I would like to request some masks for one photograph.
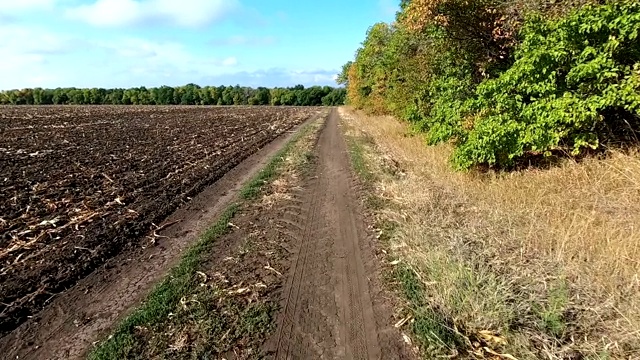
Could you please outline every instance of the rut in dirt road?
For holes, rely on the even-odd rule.
[[[376,314],[372,297],[370,278],[374,259],[372,246],[366,235],[361,205],[357,197],[345,141],[338,126],[339,120],[337,112],[333,109],[316,145],[317,162],[315,172],[308,180],[303,189],[296,193],[280,224],[282,235],[292,237],[299,245],[292,261],[283,295],[282,308],[275,334],[269,344],[270,355],[278,359],[359,359],[406,358],[398,332],[382,328],[391,326],[375,319],[389,314]]]

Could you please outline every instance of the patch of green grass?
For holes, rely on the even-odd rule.
[[[275,179],[278,174],[278,169],[284,161],[286,155],[290,150],[292,142],[290,142],[285,145],[267,165],[267,166],[260,171],[251,181],[244,186],[240,192],[240,197],[245,200],[253,200],[260,194],[264,185],[269,183]]]
[[[468,347],[465,336],[458,332],[453,322],[429,300],[429,292],[422,281],[408,264],[401,262],[391,271],[383,276],[389,283],[398,284],[397,288],[402,296],[408,303],[408,310],[413,318],[410,329],[424,356],[431,357],[446,355]],[[372,139],[365,136],[348,136],[347,140],[353,169],[367,187],[371,189],[375,181],[384,176],[397,177],[397,169],[389,166],[382,166],[378,168],[371,168],[372,164],[367,159],[367,152],[374,151],[374,157],[380,155],[375,152],[375,144]],[[378,238],[383,246],[389,248],[390,241],[399,229],[399,224],[383,217],[376,221],[376,228],[379,232]],[[394,205],[388,200],[382,198],[372,191],[368,191],[364,199],[365,205],[369,210],[374,212],[393,209]],[[430,271],[435,276],[439,275],[440,271],[436,271],[439,266],[438,262],[430,264],[434,268]],[[460,278],[451,279],[447,276],[435,280],[448,281],[457,280],[464,283]],[[389,261],[394,260],[390,255]]]
[[[308,135],[316,128],[311,124],[307,124],[295,134],[295,136],[283,146],[266,166],[251,180],[240,190],[240,197],[244,200],[253,200],[259,195],[264,185],[269,183],[276,179],[279,174],[278,170],[284,162],[287,156],[291,151],[292,147],[302,138]]]
[[[131,355],[136,342],[134,335],[136,327],[145,326],[150,327],[165,320],[174,309],[182,297],[190,293],[194,285],[192,279],[203,254],[210,250],[216,239],[227,233],[229,229],[229,223],[239,209],[238,204],[233,204],[225,211],[215,224],[203,234],[197,244],[188,250],[178,266],[172,269],[167,277],[153,290],[144,303],[120,324],[112,336],[89,355],[89,359],[101,360],[106,359],[120,359],[127,358]]]
[[[422,284],[417,276],[409,266],[401,263],[394,268],[394,278],[398,280],[401,286],[401,289],[405,297],[413,307],[419,308],[424,306],[426,300],[424,296],[425,292],[424,285]]]
[[[410,309],[414,318],[411,328],[415,337],[420,343],[426,353],[442,354],[443,350],[447,352],[453,349],[462,348],[466,345],[464,338],[455,328],[452,321],[448,319],[439,311],[431,307],[427,300],[427,294],[423,284],[413,270],[408,265],[400,263],[394,270],[394,278],[399,282],[401,290],[405,298],[409,303]]]
[[[351,165],[354,171],[365,187],[371,187],[378,178],[367,162],[366,155],[368,149],[375,146],[375,142],[371,137],[363,135],[364,136],[346,136],[346,139],[351,161]],[[364,196],[364,204],[369,210],[376,211],[388,208],[390,204],[389,200],[381,198],[369,190]],[[382,227],[377,228],[382,229]]]
[[[247,236],[239,247],[239,256],[243,256],[251,253],[255,250],[256,246],[254,239],[252,236]]]
[[[353,168],[356,173],[365,184],[371,184],[375,179],[373,172],[369,171],[365,157],[365,153],[364,138],[347,137],[347,143],[349,150],[351,162]]]
[[[367,208],[373,211],[382,210],[388,207],[388,205],[389,201],[378,196],[371,194],[367,194],[364,199],[364,203]]]
[[[560,338],[563,336],[566,329],[566,325],[564,319],[564,315],[569,299],[568,287],[564,280],[558,280],[549,290],[546,303],[535,307],[537,314],[541,320],[542,326],[546,332],[555,337]]]
[[[585,359],[588,360],[608,360],[612,359],[612,357],[610,353],[608,351],[604,350],[602,351],[596,355],[591,355],[586,357]]]
[[[200,286],[197,272],[199,264],[212,249],[215,241],[229,231],[229,224],[241,207],[237,203],[229,206],[220,217],[185,254],[179,263],[160,284],[156,286],[141,305],[118,325],[113,334],[90,353],[88,358],[92,360],[122,359],[129,358],[145,358],[143,347],[148,346],[158,349],[166,349],[168,345],[166,337],[160,335],[168,326],[178,328],[188,328],[186,323],[197,320],[197,324],[190,324],[205,334],[211,341],[192,350],[197,358],[213,358],[214,353],[225,350],[225,345],[246,335],[260,334],[270,330],[273,325],[272,316],[275,310],[271,304],[254,304],[244,309],[234,309],[234,303],[227,304],[221,297],[217,303],[213,301],[219,296],[218,290]],[[267,184],[275,180],[284,161],[298,140],[307,135],[314,129],[311,125],[306,125],[279,151],[261,171],[242,188],[239,195],[242,200],[249,201],[256,199]],[[151,338],[148,344],[140,344],[140,338],[136,335],[143,329],[160,334]],[[194,299],[192,307],[179,305],[189,299]],[[164,354],[166,358],[176,358],[177,354]],[[232,334],[224,332],[236,329]],[[211,304],[216,304],[212,309]]]
[[[273,329],[275,325],[273,319],[277,308],[273,303],[261,304],[260,303],[249,306],[243,313],[240,323],[240,330],[243,334],[248,335],[259,333],[266,333]]]
[[[390,282],[399,284],[400,292],[408,303],[410,312],[413,317],[411,328],[412,333],[426,355],[439,355],[451,353],[452,349],[465,348],[465,338],[456,330],[454,324],[443,313],[432,307],[427,298],[428,294],[423,283],[409,265],[402,263],[395,266],[390,277]],[[366,151],[374,145],[373,140],[363,136],[357,137],[350,135],[347,139],[353,169],[360,178],[367,186],[371,186],[377,178],[366,159]],[[381,220],[376,223],[376,228],[380,231],[379,240],[388,245],[389,241],[398,229],[398,224],[388,220]],[[386,200],[381,198],[371,191],[365,198],[365,205],[369,210],[376,211],[387,209],[392,205]],[[378,170],[392,175],[387,169]]]
[[[303,154],[303,157],[297,167],[301,174],[305,175],[309,175],[313,170],[313,166],[312,165],[316,162],[317,158],[317,157],[312,151],[308,151]]]
[[[387,219],[382,219],[376,222],[376,227],[380,232],[378,239],[385,244],[389,244],[388,243],[392,238],[398,229],[399,227],[398,223],[391,221]]]

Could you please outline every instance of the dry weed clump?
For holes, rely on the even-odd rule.
[[[281,167],[279,177],[269,185],[269,191],[262,196],[261,203],[265,208],[270,209],[280,202],[292,199],[291,192],[301,189],[301,171],[305,171],[311,159],[312,154],[320,129],[325,124],[325,118],[323,117],[306,127],[296,143],[293,151],[288,152],[287,156],[283,159],[283,163]]]
[[[520,358],[640,358],[640,154],[614,152],[604,159],[588,159],[578,163],[569,161],[549,170],[528,170],[510,173],[457,173],[452,171],[449,162],[451,148],[446,145],[427,147],[420,136],[410,136],[408,126],[388,117],[371,117],[342,108],[341,114],[349,126],[350,135],[370,139],[364,143],[366,161],[374,176],[376,195],[386,201],[386,206],[376,210],[379,222],[394,223],[388,247],[416,273],[424,290],[425,306],[437,310],[441,317],[453,322],[455,331],[463,336],[473,357],[476,339],[481,339],[487,331],[505,339],[506,343],[495,344],[494,350]],[[399,170],[387,171],[390,158]],[[453,352],[450,346],[444,346],[445,351]]]

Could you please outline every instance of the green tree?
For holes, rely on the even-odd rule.
[[[353,61],[349,61],[343,65],[341,71],[337,76],[336,82],[341,85],[348,87],[349,78],[348,80],[348,78],[349,70],[353,64]]]
[[[249,100],[249,104],[252,105],[269,105],[270,103],[270,97],[271,95],[269,89],[263,87],[259,87],[255,92],[253,95]]]
[[[300,85],[290,88],[277,88],[271,89],[263,87],[255,88],[237,86],[201,87],[195,84],[189,84],[179,87],[162,86],[155,88],[142,87],[123,89],[83,88],[85,89],[71,88],[43,89],[42,88],[0,91],[0,104],[27,105],[61,104],[92,105],[106,104],[121,105],[167,105],[171,104],[194,105],[299,105],[321,105],[324,98],[335,89],[327,86],[323,87],[316,86],[309,88]]]
[[[347,91],[343,88],[337,88],[331,90],[327,95],[322,98],[322,106],[337,106],[344,105],[345,103]]]

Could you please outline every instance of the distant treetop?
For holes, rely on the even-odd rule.
[[[140,87],[127,89],[81,88],[67,88],[45,89],[40,88],[8,90],[0,92],[0,104],[7,105],[260,105],[283,106],[335,106],[344,104],[347,89],[324,86],[315,86],[306,88],[302,85],[286,88],[270,88],[260,87],[256,89],[248,87],[235,86],[201,87],[195,84],[188,84],[184,86],[174,87],[164,86],[153,88]]]

